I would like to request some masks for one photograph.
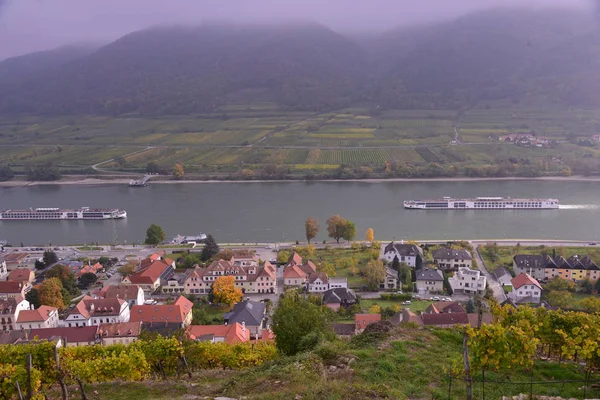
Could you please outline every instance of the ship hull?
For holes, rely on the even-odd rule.
[[[11,221],[16,220],[21,221],[66,220],[100,220],[123,219],[127,217],[127,213],[125,210],[113,209],[91,209],[87,208],[75,209],[69,209],[45,208],[47,209],[13,210],[6,210],[0,211],[0,221]]]
[[[487,198],[463,199],[454,199],[446,198],[442,199],[420,200],[415,200],[403,201],[404,208],[408,209],[431,210],[538,210],[559,209],[559,202],[555,199],[515,199],[507,198],[489,197]]]

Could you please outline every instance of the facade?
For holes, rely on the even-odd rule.
[[[19,317],[21,312],[28,310],[30,306],[29,302],[22,297],[12,297],[2,300],[0,298],[0,331],[9,331],[17,329],[17,324],[16,322]]]
[[[381,314],[355,314],[355,333],[358,334],[363,332],[367,326],[377,322],[381,321]]]
[[[329,280],[329,289],[342,288],[348,288],[348,285],[347,278],[343,277],[344,278],[328,278]]]
[[[328,307],[335,311],[339,310],[342,307],[346,308],[356,303],[357,303],[357,298],[354,292],[347,288],[332,288],[323,293],[322,302]]]
[[[587,279],[594,281],[600,279],[600,267],[588,256],[573,255],[567,259],[561,256],[551,257],[545,254],[539,255],[524,255],[520,254],[513,257],[513,270],[517,276],[523,273],[528,274],[533,278],[537,280],[549,280],[557,277],[578,282]]]
[[[301,257],[296,253],[290,258],[290,262],[285,266],[283,274],[284,280],[284,286],[304,286],[308,281],[311,275],[317,273],[317,267],[313,262],[309,260],[304,263]]]
[[[322,293],[329,289],[329,279],[327,274],[323,272],[318,272],[310,275],[307,282],[307,291],[310,293]]]
[[[493,273],[496,278],[501,286],[511,286],[512,276],[510,273],[507,269],[502,267],[499,267],[495,269]]]
[[[0,263],[0,280],[4,280],[6,277],[8,273],[7,265],[5,260],[1,258]]]
[[[452,277],[448,279],[450,285],[453,291],[457,293],[474,294],[483,294],[486,288],[486,277],[478,270],[472,270],[468,268],[459,268]]]
[[[166,324],[170,323],[177,324],[182,328],[189,326],[192,320],[192,311],[193,303],[181,295],[173,304],[157,305],[136,305],[132,307],[131,312],[130,321],[157,324]]]
[[[16,319],[16,329],[36,329],[55,328],[59,326],[58,308],[43,305],[36,309],[27,309],[21,311]]]
[[[459,249],[442,248],[432,252],[434,263],[440,270],[447,271],[455,271],[459,268],[472,268],[472,255],[467,250]]]
[[[31,290],[31,284],[29,283],[8,281],[0,281],[0,299],[4,299],[22,297],[24,298],[26,294]]]
[[[214,343],[220,343],[222,342],[232,344],[247,342],[250,340],[250,333],[248,329],[246,329],[245,325],[236,322],[228,325],[192,325],[187,328],[186,333],[187,337],[191,340],[202,341],[208,341]]]
[[[414,244],[410,244],[390,242],[384,249],[383,258],[389,262],[393,261],[394,257],[398,257],[398,259],[401,263],[405,263],[409,266],[413,268],[419,268],[422,264],[423,256],[422,249],[418,246]]]
[[[416,271],[416,285],[418,293],[427,294],[431,292],[436,293],[440,293],[444,291],[443,284],[444,279],[442,271],[435,269],[422,268]]]
[[[116,298],[100,299],[93,299],[88,296],[84,296],[68,314],[63,324],[68,327],[95,326],[105,323],[111,323],[128,322],[130,318],[129,304],[125,300]]]
[[[5,255],[2,262],[6,265],[7,271],[11,271],[23,265],[29,255],[28,253],[13,252]]]
[[[161,280],[166,280],[175,271],[175,262],[167,258],[163,259],[161,255],[155,254],[141,262],[139,271],[123,279],[122,284],[134,284],[139,286],[146,292],[153,292],[158,289],[161,283]]]
[[[130,344],[136,341],[140,335],[142,322],[123,322],[117,323],[101,324],[98,328],[98,337],[102,345],[125,344]]]
[[[535,304],[539,303],[541,299],[542,287],[536,279],[527,274],[523,273],[512,279],[513,290],[508,295],[511,300],[515,303],[531,303]]]
[[[167,279],[161,283],[161,289],[163,294],[181,294],[185,293],[185,282],[190,274],[191,273],[185,273],[181,274],[175,273]]]
[[[130,308],[134,305],[140,305],[144,304],[145,298],[144,292],[140,286],[136,285],[111,285],[106,288],[106,290],[103,290],[103,297],[107,299],[111,298],[124,300],[128,303]]]
[[[219,277],[224,276],[233,276],[235,280],[235,286],[241,289],[243,293],[277,293],[277,280],[275,267],[267,261],[263,266],[258,266],[252,265],[245,267],[226,260],[213,261],[207,268],[196,267],[184,281],[184,292],[187,294],[208,294],[214,281]]]
[[[248,329],[252,338],[261,338],[263,331],[266,327],[266,307],[264,303],[247,300],[236,304],[235,304],[232,311],[223,315],[226,324],[229,325],[235,323],[241,324],[247,329]]]
[[[16,268],[9,273],[6,280],[9,281],[27,283],[32,283],[35,279],[35,275],[32,269],[24,268]],[[0,270],[0,277],[2,275]]]
[[[37,339],[51,341],[55,341],[65,346],[84,346],[98,344],[99,342],[97,326],[83,326],[78,327],[62,327],[38,329],[30,329],[28,336],[30,340]]]
[[[387,266],[386,267],[386,275],[383,282],[380,283],[380,289],[390,290],[394,290],[399,289],[400,285],[399,287],[398,273],[391,268]]]

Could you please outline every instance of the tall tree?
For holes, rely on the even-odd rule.
[[[79,284],[80,284],[82,288],[88,288],[88,287],[96,282],[98,278],[94,273],[89,272],[84,274],[79,277]]]
[[[398,271],[400,270],[400,263],[399,259],[397,255],[395,255],[392,261],[391,267],[393,270]]]
[[[165,233],[160,225],[152,224],[147,228],[146,233],[145,244],[152,245],[157,245],[164,241],[166,237]]]
[[[366,240],[370,242],[373,242],[374,240],[374,231],[372,228],[368,228],[366,231],[365,236]]]
[[[64,302],[63,297],[63,293],[61,281],[57,278],[49,278],[51,279],[46,279],[37,287],[38,293],[39,301],[41,305],[45,305],[55,307],[62,310],[62,309],[66,308]]]
[[[356,234],[356,226],[354,222],[350,221],[346,221],[345,225],[343,229],[343,233],[342,237],[349,242],[351,241],[355,238]]]
[[[46,250],[43,254],[43,261],[46,267],[55,263],[58,262],[58,257],[54,251],[50,250]]]
[[[34,288],[32,288],[25,296],[25,298],[30,304],[34,306],[35,309],[39,308],[41,304],[39,298],[38,289]]]
[[[548,293],[547,297],[548,301],[552,306],[557,307],[565,307],[571,305],[573,300],[573,297],[571,293],[567,291],[557,290],[553,290]]]
[[[277,348],[284,354],[289,355],[293,355],[302,349],[300,345],[305,337],[310,334],[319,335],[325,333],[328,328],[328,322],[325,313],[316,305],[308,300],[301,297],[294,293],[286,293],[280,301],[278,306],[275,310],[273,317],[273,331],[275,335],[275,340]]]
[[[327,224],[328,236],[334,239],[338,243],[343,238],[346,226],[347,220],[338,215],[334,215],[326,221]]]
[[[385,281],[386,272],[385,268],[381,260],[372,260],[368,262],[364,271],[364,276],[367,284],[367,288],[372,291],[375,291],[379,289],[381,283]]]
[[[476,309],[475,307],[475,303],[472,297],[470,297],[466,304],[466,312],[469,313],[475,313]]]
[[[46,273],[45,276],[46,279],[51,278],[57,278],[61,283],[61,287],[65,290],[70,294],[74,295],[79,293],[79,292],[76,286],[76,280],[75,276],[69,267],[62,265],[58,264],[49,269]]]
[[[229,306],[232,306],[242,300],[243,296],[241,289],[235,287],[235,280],[234,276],[221,276],[217,278],[214,282],[212,286],[212,290],[214,301],[219,304],[225,304]]]
[[[316,237],[316,236],[319,231],[319,225],[317,220],[311,217],[307,217],[306,221],[305,222],[305,232],[307,241],[309,244],[312,239]]]
[[[173,167],[173,168],[172,172],[175,179],[179,180],[183,179],[184,175],[184,167],[182,163],[176,163]]]
[[[211,234],[208,234],[204,244],[204,246],[201,253],[201,260],[203,261],[207,261],[211,259],[218,253],[219,253],[219,247],[214,238]]]
[[[136,267],[134,263],[129,263],[125,265],[119,268],[118,268],[117,272],[123,276],[124,277],[126,277],[133,274],[135,271]]]

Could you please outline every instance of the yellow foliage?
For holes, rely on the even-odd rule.
[[[374,240],[374,230],[372,228],[368,228],[366,231],[366,240],[370,242],[373,242]]]
[[[230,306],[241,301],[243,296],[241,289],[235,287],[235,278],[232,276],[222,276],[217,278],[213,284],[212,288],[215,301],[220,304],[226,304]]]
[[[374,304],[368,309],[369,313],[376,314],[380,314],[381,312],[381,308],[378,304]]]

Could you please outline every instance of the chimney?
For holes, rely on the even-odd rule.
[[[34,304],[31,304],[30,302],[30,310],[34,310],[35,308]]]
[[[245,332],[245,321],[242,321],[242,328]]]
[[[93,312],[94,312],[95,307],[94,304],[95,303],[91,303],[90,307],[90,311]]]

